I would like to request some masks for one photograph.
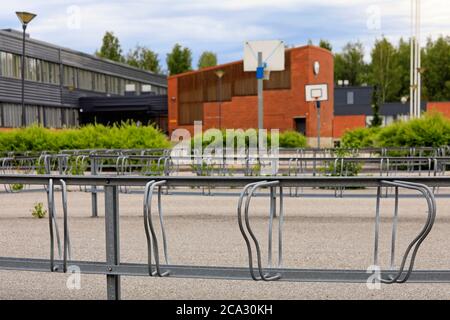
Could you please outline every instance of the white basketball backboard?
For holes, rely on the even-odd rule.
[[[257,70],[258,64],[258,52],[261,52],[262,54],[263,63],[265,63],[265,69],[269,71],[281,71],[285,70],[285,46],[283,41],[277,40],[267,40],[263,41],[249,41],[245,42],[244,47],[244,72],[253,72]]]
[[[305,88],[306,92],[305,93],[306,100],[307,102],[320,101],[327,101],[328,99],[328,85],[326,84],[319,84],[315,85],[306,85]]]

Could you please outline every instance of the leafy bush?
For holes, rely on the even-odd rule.
[[[403,122],[399,121],[380,129],[364,128],[346,132],[341,140],[344,148],[384,147],[438,147],[450,145],[450,120],[445,118],[441,113],[426,113],[422,118]]]
[[[99,124],[93,124],[87,125],[78,129],[68,129],[58,130],[46,129],[40,126],[35,125],[25,128],[12,130],[5,132],[0,132],[0,151],[58,151],[66,149],[70,150],[75,149],[130,149],[153,148],[168,148],[171,146],[166,136],[158,129],[153,126],[136,126],[134,123],[128,122],[109,127]]]
[[[306,137],[299,133],[294,131],[286,131],[278,134],[279,143],[279,147],[284,148],[302,148],[307,147],[307,141]],[[258,137],[257,130],[253,129],[249,129],[245,131],[234,131],[234,147],[236,148],[239,141],[245,140],[245,147],[248,148],[250,144],[251,139],[255,139],[252,143],[257,145]],[[211,133],[203,136],[199,135],[194,137],[191,141],[191,148],[193,149],[196,144],[200,144],[200,140],[203,150],[208,146],[212,146],[215,140],[214,135],[211,130]],[[227,144],[227,138],[232,139],[229,137],[227,137],[227,133],[226,129],[221,131],[222,137],[222,141],[224,149]],[[273,138],[269,131],[267,134],[267,147],[271,147]]]
[[[24,189],[24,185],[22,184],[13,184],[12,183],[11,188],[13,192],[18,192]]]
[[[346,132],[342,138],[341,142],[343,148],[353,148],[351,149],[360,148],[373,147],[376,143],[375,139],[380,129],[378,128],[359,128],[354,130]]]
[[[302,148],[307,147],[307,141],[306,137],[299,133],[294,131],[286,131],[280,134],[279,139],[280,147],[285,148]]]
[[[48,212],[44,209],[43,208],[43,203],[36,203],[33,208],[32,212],[32,216],[36,218],[41,219],[45,217],[47,213]]]

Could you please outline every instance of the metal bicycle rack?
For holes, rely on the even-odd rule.
[[[158,241],[152,217],[152,199],[155,188],[158,188],[158,210],[162,236],[163,248],[166,265],[169,265],[167,238],[165,231],[163,217],[161,200],[162,190],[162,186],[165,185],[166,181],[157,181],[153,180],[146,184],[144,194],[144,226],[146,235],[148,255],[148,270],[149,276],[155,276],[164,277],[169,275],[171,271],[161,272],[159,257],[159,250]],[[156,271],[152,271],[152,247],[153,249],[153,253]]]
[[[393,187],[396,191],[391,247],[391,269],[380,272],[379,281],[388,284],[399,284],[407,282],[420,283],[450,283],[450,270],[415,270],[414,266],[418,249],[431,232],[436,216],[436,205],[431,187],[450,187],[450,177],[270,177],[146,177],[110,176],[0,175],[0,183],[7,184],[20,183],[34,185],[47,185],[49,208],[49,223],[51,246],[49,259],[16,258],[0,257],[0,269],[49,272],[67,272],[69,266],[76,265],[82,273],[106,275],[108,299],[119,299],[121,294],[120,283],[120,276],[151,276],[177,278],[205,278],[209,279],[270,281],[366,283],[371,275],[365,270],[296,269],[282,267],[283,257],[283,188],[300,187],[316,188],[320,187],[335,188],[339,186],[350,187],[368,187],[377,189],[377,199],[375,217],[375,237],[374,260],[378,264],[378,249],[380,218],[381,187]],[[195,266],[173,265],[169,264],[167,247],[168,241],[165,234],[161,200],[162,187],[208,186],[239,187],[243,190],[239,199],[237,215],[239,227],[245,243],[242,248],[248,252],[248,265],[243,267]],[[67,193],[67,185],[92,185],[105,188],[105,226],[106,258],[104,262],[76,261],[71,258],[68,216]],[[120,262],[120,241],[119,186],[136,186],[145,187],[143,211],[144,227],[146,234],[148,254],[148,263],[141,264]],[[418,192],[425,198],[428,208],[428,218],[422,230],[409,245],[404,254],[399,269],[395,270],[395,243],[397,235],[399,200],[398,189],[406,189]],[[261,246],[252,228],[250,213],[251,201],[259,190],[268,188],[270,193],[268,256],[268,265],[264,267],[262,261]],[[63,206],[64,234],[62,249],[56,218],[54,186],[61,185]],[[273,265],[273,233],[276,216],[276,205],[277,189],[279,200],[278,231],[278,262]],[[152,200],[156,193],[162,240],[158,239],[152,213]],[[160,263],[160,244],[162,242],[165,264]],[[58,246],[59,259],[55,259],[54,244]],[[255,256],[257,268],[253,266]]]
[[[395,188],[395,203],[392,228],[390,266],[391,274],[389,274],[389,278],[380,278],[381,282],[386,284],[399,283],[405,283],[411,275],[417,254],[420,246],[429,234],[435,222],[437,209],[433,192],[429,187],[423,184],[401,181],[381,181],[382,184],[391,186]],[[394,273],[395,265],[395,253],[398,224],[399,204],[399,188],[414,190],[419,192],[423,195],[427,202],[428,209],[426,222],[423,228],[420,232],[408,246],[403,256],[399,270]],[[375,266],[379,265],[379,240],[380,218],[381,185],[377,189],[376,215],[375,222],[375,234],[374,257],[374,264]],[[411,253],[411,255],[408,269],[405,275],[404,271],[408,258]],[[403,274],[403,279],[400,279]]]
[[[256,191],[261,188],[266,187],[270,187],[270,205],[269,220],[268,243],[268,268],[272,268],[273,263],[272,259],[273,239],[273,222],[276,216],[276,192],[275,188],[280,185],[278,181],[269,182],[265,181],[248,184],[244,188],[239,199],[237,212],[239,228],[247,247],[249,262],[249,268],[252,279],[256,281],[262,280],[265,281],[273,281],[281,278],[281,274],[278,273],[274,274],[265,273],[262,267],[261,247],[251,227],[249,216],[249,210],[250,202]],[[280,187],[279,199],[280,197],[279,218],[278,241],[278,263],[276,268],[282,268],[282,240],[283,220],[284,216],[283,211],[283,189]],[[249,238],[252,238],[255,247],[259,277],[255,274],[253,266],[253,255],[252,246]],[[242,206],[244,203],[245,198],[244,224],[242,217]]]
[[[50,271],[54,272],[58,271],[58,267],[55,266],[55,260],[54,258],[55,254],[54,250],[55,244],[55,234],[56,236],[56,245],[57,245],[59,260],[63,259],[63,273],[67,272],[68,260],[71,260],[71,247],[69,231],[68,220],[67,191],[67,185],[63,179],[59,179],[62,189],[63,224],[63,252],[61,249],[61,242],[59,230],[56,218],[56,212],[54,192],[55,191],[54,187],[53,178],[48,180],[47,194],[49,214],[50,249]]]

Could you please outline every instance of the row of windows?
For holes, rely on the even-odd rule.
[[[26,125],[40,124],[48,128],[54,128],[75,127],[79,125],[79,119],[78,110],[74,109],[64,108],[46,107],[34,105],[25,105],[26,119]],[[0,127],[15,128],[22,126],[22,106],[19,104],[8,104],[4,103],[0,105]]]
[[[25,79],[32,81],[35,81],[52,84],[60,84],[60,69],[58,64],[53,63],[38,59],[26,57],[25,61],[26,65],[25,72]],[[22,66],[21,56],[10,53],[0,52],[0,75],[2,76],[21,79],[21,64]]]
[[[142,83],[100,73],[63,65],[63,85],[69,88],[121,95],[124,95],[125,91],[126,85],[131,84],[135,85],[136,94],[141,94]],[[25,79],[32,81],[60,85],[60,65],[58,64],[34,58],[26,57],[25,61],[26,65]],[[14,54],[0,51],[0,76],[21,79],[21,56]],[[166,88],[153,87],[151,91],[157,94],[167,94]]]

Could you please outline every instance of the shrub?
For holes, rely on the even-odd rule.
[[[383,128],[364,128],[346,132],[342,139],[343,148],[383,147],[438,147],[445,146],[450,144],[450,120],[446,118],[440,113],[427,113],[421,118],[408,121],[398,121]]]
[[[342,138],[342,147],[345,148],[352,148],[350,149],[360,148],[373,147],[376,143],[376,136],[380,129],[378,128],[359,128],[354,130],[346,132]]]
[[[305,136],[297,132],[293,131],[286,131],[282,133],[281,133],[279,137],[279,139],[280,147],[285,148],[302,148],[307,147],[307,140]]]
[[[11,188],[13,192],[18,192],[24,189],[24,185],[22,184],[13,184],[12,183]]]
[[[72,150],[77,149],[112,149],[110,148],[125,149],[160,148],[168,148],[171,146],[166,136],[158,129],[153,126],[137,126],[131,122],[125,122],[119,125],[114,125],[110,127],[99,124],[92,124],[84,126],[79,129],[68,129],[58,130],[46,129],[40,126],[34,125],[26,128],[16,129],[6,132],[0,132],[0,151],[60,151],[66,149]]]
[[[307,141],[306,137],[299,133],[294,131],[286,131],[278,134],[279,143],[279,147],[284,148],[302,148],[307,147]],[[257,130],[253,129],[249,129],[245,131],[234,131],[234,146],[236,149],[238,140],[245,139],[245,147],[248,148],[250,144],[250,137],[254,137],[257,139],[253,143],[257,144],[258,138]],[[215,139],[212,134],[210,135],[198,135],[191,139],[191,148],[194,149],[195,144],[200,144],[201,139],[202,148],[204,149],[209,146],[213,143]],[[227,130],[222,130],[223,147],[225,148],[227,143]],[[272,143],[272,136],[269,131],[267,134],[267,147],[271,147]]]
[[[33,208],[32,212],[32,216],[36,218],[41,219],[45,217],[47,213],[48,212],[44,209],[43,208],[43,203],[36,203]]]

